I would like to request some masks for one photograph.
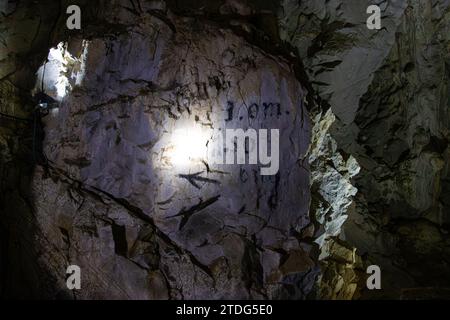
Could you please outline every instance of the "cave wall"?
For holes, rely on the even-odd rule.
[[[17,119],[0,117],[1,295],[6,297],[179,299],[184,298],[305,298],[330,299],[447,297],[448,291],[448,191],[449,17],[450,0],[382,1],[382,30],[367,30],[365,10],[371,1],[350,0],[314,1],[186,1],[73,1],[83,7],[83,30],[69,32],[65,27],[67,1],[1,1],[0,111]],[[286,127],[281,146],[285,151],[279,175],[263,180],[253,166],[224,167],[229,176],[200,164],[191,173],[201,172],[202,184],[179,176],[184,173],[165,165],[164,146],[170,143],[170,134],[180,123],[223,128],[240,126],[245,121],[243,128]],[[45,130],[34,134],[32,92],[39,91],[46,56],[61,43],[63,61],[46,64],[64,68],[64,97],[59,97],[53,76],[43,77],[46,91],[60,101],[60,109],[43,119]],[[71,293],[65,287],[65,269],[69,263],[81,264],[88,287]],[[365,269],[370,263],[381,266],[383,291],[365,291]],[[248,119],[248,111],[255,102],[261,110],[256,118]],[[48,158],[35,163],[37,150],[43,149]],[[234,119],[227,121],[232,106]],[[282,110],[271,110],[279,102]]]
[[[37,229],[30,185],[34,167],[33,156],[33,104],[30,93],[36,81],[35,72],[48,53],[48,47],[52,45],[53,29],[60,13],[59,3],[52,1],[43,1],[39,4],[15,1],[1,1],[1,34],[2,42],[0,52],[0,112],[16,118],[0,116],[0,127],[0,175],[1,187],[0,202],[1,224],[0,241],[1,245],[0,254],[1,275],[0,280],[0,293],[2,297],[41,297],[58,295],[53,286],[53,277],[36,263],[40,254],[35,245],[35,233]]]
[[[9,194],[1,200],[4,227],[27,236],[6,235],[3,259],[7,260],[8,282],[4,291],[17,297],[96,299],[135,299],[306,298],[313,288],[317,274],[317,245],[312,240],[315,227],[309,215],[309,169],[306,155],[311,135],[304,91],[289,61],[249,42],[228,24],[205,17],[201,19],[173,14],[163,2],[148,1],[138,6],[101,2],[91,6],[85,28],[79,33],[55,32],[51,45],[41,44],[43,53],[53,47],[44,66],[34,65],[27,70],[37,85],[21,90],[24,96],[42,89],[60,103],[59,107],[41,120],[46,136],[40,141],[46,159],[42,163],[28,164],[27,181],[22,182],[27,191],[20,200],[11,196],[21,191],[13,183]],[[187,168],[179,168],[170,163],[170,147],[173,131],[186,126],[213,129],[280,129],[280,170],[275,176],[263,176],[256,165],[217,165],[199,163]],[[79,265],[82,271],[82,290],[70,292],[65,286],[66,269],[69,264]],[[16,285],[14,280],[35,269],[27,283]],[[60,15],[55,19],[56,31],[64,21]],[[11,15],[20,15],[25,8],[16,8]],[[11,241],[18,242],[20,246],[15,253]],[[19,264],[26,266],[23,271],[14,268]],[[16,214],[21,202],[27,205]],[[2,160],[7,165],[14,161],[7,159]],[[9,289],[15,285],[18,292]]]
[[[310,79],[321,105],[316,112],[320,139],[330,139],[334,150],[344,158],[354,158],[360,168],[359,173],[353,176],[347,168],[312,157],[312,176],[322,177],[323,172],[335,172],[338,178],[318,186],[318,216],[329,208],[330,224],[328,235],[330,239],[344,240],[348,250],[357,249],[357,255],[362,255],[367,264],[378,264],[383,271],[382,290],[378,292],[364,291],[364,297],[413,298],[441,296],[448,286],[448,221],[449,213],[447,204],[448,174],[448,105],[450,93],[448,85],[449,33],[449,1],[438,1],[385,1],[380,6],[382,10],[382,30],[368,30],[365,26],[365,10],[371,1],[322,1],[308,2],[284,1],[280,27],[282,37],[296,46],[304,62]],[[334,185],[339,179],[344,179],[353,185],[355,193],[349,197],[344,187],[337,194]],[[327,263],[337,264],[341,269],[346,265],[325,249],[325,269]],[[343,199],[353,202],[346,207],[334,208],[336,202],[328,199]],[[341,277],[346,273],[334,266],[330,272]],[[357,282],[354,277],[346,278],[345,284],[352,285]],[[340,295],[338,291],[326,294],[330,297]]]

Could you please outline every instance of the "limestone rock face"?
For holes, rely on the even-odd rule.
[[[336,118],[329,132],[337,145],[336,150],[345,158],[354,157],[361,169],[352,182],[357,191],[354,199],[355,203],[340,213],[340,217],[348,216],[347,223],[332,218],[330,224],[342,229],[339,236],[358,249],[356,254],[364,254],[369,262],[380,265],[384,271],[383,294],[388,297],[398,297],[404,289],[424,286],[441,287],[449,275],[445,270],[450,256],[448,249],[448,230],[447,189],[448,163],[449,51],[449,1],[385,1],[380,6],[382,13],[382,30],[368,30],[365,24],[367,18],[366,9],[373,1],[287,1],[282,1],[283,9],[280,18],[282,37],[294,45],[302,58],[314,90],[320,100],[321,109],[331,108]],[[312,176],[319,175],[330,165],[326,161],[314,165]],[[324,188],[319,189],[319,194],[339,181],[345,174],[345,170]],[[321,130],[318,137],[326,136],[326,131]],[[345,194],[343,186],[341,194]]]
[[[448,147],[449,133],[449,53],[450,1],[437,1],[432,5],[424,1],[410,4],[397,31],[396,41],[382,68],[375,73],[374,80],[369,89],[362,99],[355,123],[360,128],[357,137],[357,143],[365,150],[360,162],[364,170],[357,182],[365,197],[349,224],[347,233],[353,243],[360,242],[361,219],[368,210],[370,216],[376,217],[371,223],[367,223],[367,229],[383,230],[371,235],[365,245],[360,247],[362,252],[374,250],[376,257],[387,255],[398,258],[386,263],[391,265],[388,285],[395,287],[401,276],[403,288],[448,286],[449,281],[447,267],[450,256],[448,249],[448,224],[449,214],[447,202],[449,151]],[[384,92],[375,99],[376,92]],[[382,120],[388,113],[390,120]]]
[[[342,299],[447,297],[449,290],[449,148],[450,0],[389,0],[378,3],[382,11],[382,30],[369,30],[366,25],[368,0],[257,0],[140,1],[72,0],[82,8],[82,30],[67,31],[64,16],[68,1],[0,1],[0,297],[103,299],[147,299],[292,298]],[[231,154],[240,141],[233,139],[228,147],[219,141],[229,129],[251,130],[249,144],[242,149],[248,158],[245,164],[220,164],[212,159],[217,152]],[[37,103],[31,96],[43,90],[59,104],[40,120],[33,111]],[[381,266],[383,291],[365,291],[366,267],[372,264]],[[66,267],[72,264],[82,267],[82,291],[68,291],[66,285]],[[262,174],[269,166],[259,154],[269,156],[271,146],[279,146],[279,162],[271,176]]]
[[[104,17],[120,27],[112,33],[96,33],[88,38],[74,37],[52,49],[46,64],[39,69],[35,91],[43,90],[60,103],[44,120],[45,131],[43,147],[49,166],[36,167],[31,185],[37,229],[34,238],[40,251],[39,262],[53,277],[60,294],[66,295],[65,281],[67,265],[80,265],[84,286],[74,293],[76,298],[177,299],[305,298],[312,288],[317,272],[315,245],[306,238],[304,230],[314,228],[309,217],[309,170],[307,156],[310,138],[310,120],[304,105],[304,92],[289,63],[281,57],[273,56],[250,44],[227,28],[169,14],[163,18],[154,15],[155,3],[150,4],[139,14],[113,5],[104,12]],[[259,137],[258,151],[262,149],[261,137],[272,129],[279,131],[279,168],[271,175],[261,175],[267,164],[215,164],[208,156],[210,148],[220,149],[218,139],[212,132],[225,133],[227,129],[253,129]],[[276,142],[272,135],[267,153]],[[248,155],[254,151],[249,145]]]
[[[353,198],[357,193],[358,190],[352,184],[352,178],[358,174],[361,169],[353,156],[348,156],[346,160],[338,151],[338,146],[330,131],[331,127],[336,119],[330,108],[325,114],[319,113],[313,120],[314,123],[309,161],[311,165],[311,188],[314,194],[312,204],[310,209],[315,215],[324,232],[315,240],[322,248],[329,238],[339,236],[343,225],[347,218],[347,212],[349,208],[353,203]]]
[[[366,14],[367,8],[375,3],[369,0],[352,0],[348,1],[336,0],[328,1],[324,0],[299,2],[294,0],[281,0],[282,10],[280,20],[280,27],[281,37],[289,41],[298,48],[299,54],[303,58],[312,82],[319,96],[330,104],[339,120],[346,124],[351,124],[358,109],[360,97],[366,92],[373,78],[373,72],[379,68],[389,53],[395,41],[395,32],[401,21],[402,16],[407,5],[407,1],[386,1],[380,5],[383,17],[382,30],[369,30],[366,25],[366,21],[369,15]]]

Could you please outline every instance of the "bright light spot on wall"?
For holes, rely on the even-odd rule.
[[[44,67],[51,70],[44,70],[46,72],[53,71],[50,73],[54,76],[53,81],[56,90],[57,96],[56,98],[62,99],[70,88],[70,84],[68,79],[65,75],[67,71],[67,61],[64,56],[66,55],[64,52],[64,46],[61,42],[57,48],[51,48],[48,57],[49,63]],[[44,73],[44,77],[46,76]],[[44,80],[45,83],[45,77]]]
[[[56,48],[51,48],[47,59],[48,61],[41,66],[37,73],[37,80],[34,92],[43,91],[54,99],[60,101],[77,85],[81,85],[85,72],[89,42],[83,39],[81,46],[81,52],[77,55],[73,55],[67,50],[68,44],[64,42],[59,43]]]
[[[202,160],[206,159],[208,150],[207,145],[209,137],[208,132],[199,127],[193,127],[189,128],[185,128],[177,129],[172,132],[168,155],[171,164],[176,167],[183,168],[202,163]]]

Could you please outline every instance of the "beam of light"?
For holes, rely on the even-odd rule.
[[[202,163],[203,160],[207,158],[208,146],[207,146],[210,136],[208,132],[197,126],[190,127],[187,127],[176,129],[171,133],[170,144],[168,152],[168,157],[171,164],[176,168],[185,169]]]
[[[67,49],[68,44],[64,42],[59,43],[56,47],[50,49],[47,60],[39,69],[37,73],[38,77],[34,91],[38,92],[42,90],[57,101],[62,101],[65,96],[77,85],[81,85],[85,74],[85,73],[89,42],[83,39],[82,44],[81,53],[79,57],[72,55]]]
[[[67,71],[64,54],[63,52],[64,48],[64,44],[60,43],[56,48],[51,48],[48,56],[48,60],[50,65],[45,66],[46,70],[44,70],[54,77],[51,80],[47,78],[48,80],[53,81],[54,87],[55,85],[58,101],[65,97],[67,91],[65,87],[70,87],[69,81],[65,75]],[[44,84],[46,79],[44,78]],[[44,73],[44,77],[46,76]]]

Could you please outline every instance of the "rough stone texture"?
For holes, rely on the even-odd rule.
[[[359,105],[359,99],[366,92],[373,78],[373,72],[380,68],[395,41],[395,32],[408,1],[384,1],[379,5],[383,11],[383,28],[379,31],[369,30],[366,25],[366,9],[374,1],[348,0],[350,1],[334,0],[304,1],[286,0],[282,2],[282,11],[280,19],[280,31],[282,38],[296,46],[300,57],[304,58],[304,62],[317,93],[321,98],[327,101],[340,121],[347,125],[353,121]]]
[[[383,11],[382,30],[366,29],[368,0],[273,1],[191,0],[145,1],[69,1],[83,6],[83,32],[69,32],[64,28],[66,1],[0,1],[0,112],[20,118],[0,117],[0,241],[0,294],[7,297],[176,299],[187,298],[304,298],[308,296],[320,299],[397,298],[447,298],[449,290],[449,184],[448,155],[450,47],[450,0],[388,0],[379,3]],[[197,180],[178,167],[170,168],[171,131],[186,125],[236,127],[244,121],[246,127],[284,127],[282,140],[283,156],[280,174],[263,182],[257,166],[220,167],[227,175],[200,163],[190,173],[202,172]],[[33,164],[33,141],[42,139],[39,129],[33,140],[31,89],[39,90],[40,68],[52,47],[68,42],[61,60],[51,59],[44,80],[45,89],[62,103],[60,109],[44,119],[46,130],[44,148],[50,163]],[[66,266],[70,263],[81,263],[88,286],[74,296],[64,288]],[[365,291],[366,265],[378,264],[382,271],[382,292]],[[258,116],[250,121],[247,116],[253,102],[259,104]],[[234,120],[227,122],[231,102]],[[313,120],[311,138],[309,118]]]
[[[382,68],[376,72],[373,83],[362,99],[360,108],[355,122],[360,129],[357,138],[358,143],[365,151],[359,162],[363,168],[363,173],[357,182],[364,197],[360,210],[356,210],[349,224],[347,238],[360,247],[361,252],[370,251],[379,261],[385,261],[385,256],[395,257],[391,261],[382,263],[391,265],[387,283],[395,288],[400,279],[404,279],[401,288],[422,287],[449,287],[448,269],[450,258],[448,230],[449,215],[447,187],[448,179],[449,100],[450,96],[449,80],[450,44],[449,30],[450,24],[450,1],[412,2],[405,13],[396,36],[396,42]],[[361,231],[374,228],[381,231],[377,234],[369,233],[364,242],[360,241]],[[367,229],[358,227],[366,213],[376,219],[366,223]],[[384,92],[375,99],[376,92]],[[381,120],[388,114],[390,120]]]
[[[46,67],[39,69],[35,93],[41,89],[60,102],[59,108],[44,118],[45,136],[42,147],[49,163],[36,166],[25,199],[30,207],[24,209],[31,222],[22,224],[9,215],[18,203],[12,199],[4,202],[3,209],[14,232],[29,227],[27,238],[36,254],[35,265],[48,274],[46,294],[52,297],[71,297],[65,286],[65,269],[70,264],[80,265],[83,277],[83,290],[73,292],[75,298],[88,299],[119,298],[136,299],[305,298],[312,289],[317,273],[317,246],[309,239],[314,229],[309,216],[309,172],[307,154],[310,137],[309,117],[304,106],[304,93],[288,61],[250,44],[242,37],[212,21],[178,17],[165,10],[164,3],[146,2],[139,8],[104,4],[99,6],[104,23],[115,28],[105,33],[88,28],[83,37],[75,35],[64,45],[65,35],[56,36],[63,42],[50,56]],[[259,165],[216,165],[198,162],[187,168],[174,166],[170,157],[174,130],[194,127],[205,128],[280,129],[280,170],[276,176],[261,176]],[[228,120],[232,108],[233,120]]]
[[[36,80],[34,73],[48,53],[51,31],[58,14],[58,3],[51,1],[43,1],[38,4],[12,1],[0,1],[0,27],[1,31],[0,44],[0,113],[20,118],[15,120],[2,116],[0,118],[0,190],[0,212],[1,216],[0,229],[0,296],[5,297],[37,297],[50,296],[49,292],[54,288],[47,283],[52,283],[51,276],[36,264],[40,252],[35,248],[34,235],[37,229],[33,208],[33,199],[30,192],[30,182],[33,169],[32,157],[33,123],[31,116],[33,108],[29,93]],[[52,292],[52,297],[59,294]]]
[[[164,23],[150,16],[115,39],[94,38],[89,41],[85,80],[61,104],[59,113],[46,119],[45,151],[53,166],[66,172],[82,183],[127,203],[142,212],[142,216],[153,221],[158,229],[192,257],[186,263],[186,271],[182,272],[177,265],[182,257],[162,257],[161,267],[168,282],[172,297],[195,298],[241,298],[273,296],[282,278],[291,275],[300,278],[315,266],[309,255],[310,246],[302,246],[295,237],[290,237],[291,228],[299,232],[309,224],[308,210],[309,200],[307,168],[298,163],[306,152],[309,138],[309,120],[303,109],[301,88],[287,66],[244,42],[229,31],[211,26],[201,26],[193,20],[181,20],[171,17],[176,34]],[[217,128],[281,128],[281,150],[291,150],[280,155],[281,169],[276,177],[262,177],[255,166],[219,166],[200,164],[182,168],[174,167],[168,155],[173,131],[186,126],[190,129],[195,126]],[[135,227],[119,216],[118,227],[123,228],[123,240],[132,250],[142,226]],[[290,268],[281,269],[283,259],[280,250],[295,261]],[[193,182],[180,176],[198,173],[208,181]],[[105,244],[99,243],[98,251],[113,244],[113,227]],[[234,119],[227,122],[229,106],[233,106]],[[105,263],[104,259],[91,259],[91,264]],[[129,273],[124,269],[115,271],[119,274]],[[78,254],[69,258],[77,262]],[[128,249],[121,253],[128,257]]]
[[[311,189],[313,192],[313,200],[310,209],[315,215],[318,223],[320,223],[323,233],[315,240],[322,248],[326,240],[340,235],[342,226],[346,220],[348,208],[353,204],[353,198],[356,194],[357,190],[352,184],[352,178],[359,173],[360,168],[354,157],[350,155],[346,159],[339,153],[337,144],[331,134],[330,129],[336,119],[330,108],[325,114],[318,113],[313,120],[314,124],[312,132],[312,138],[309,161],[311,165]]]
[[[320,227],[315,235],[315,242],[319,244],[321,251],[320,259],[321,272],[317,282],[316,299],[344,299],[348,300],[360,298],[361,288],[365,285],[361,259],[352,246],[336,239],[341,235],[343,224],[347,221],[350,208],[355,205],[353,199],[358,190],[352,184],[352,178],[359,173],[360,167],[353,156],[344,154],[345,159],[338,150],[337,143],[333,138],[330,129],[337,119],[330,108],[325,113],[319,112],[313,120],[314,126],[312,132],[312,137],[309,161],[311,165],[311,185],[312,199],[310,210],[315,215]]]
[[[448,158],[449,56],[449,1],[385,1],[380,4],[383,11],[382,27],[380,31],[370,31],[365,26],[365,11],[370,1],[300,1],[283,1],[284,10],[280,22],[283,38],[293,44],[303,59],[321,109],[331,108],[337,119],[330,129],[331,135],[337,144],[337,150],[344,156],[353,156],[361,168],[353,183],[358,190],[354,205],[340,215],[349,215],[340,236],[357,249],[359,253],[383,269],[383,291],[375,293],[377,297],[399,297],[402,291],[411,288],[429,287],[441,292],[439,288],[448,286],[448,269],[450,254],[448,247]],[[339,228],[343,224],[338,219],[330,222]],[[339,182],[341,177],[337,176],[327,187]],[[327,168],[327,162],[323,162],[318,174]],[[407,292],[416,292],[419,299],[422,291],[418,289]],[[424,298],[432,295],[424,291]],[[374,295],[366,291],[366,298]],[[340,193],[345,196],[346,188]]]
[[[365,267],[360,256],[356,254],[356,249],[349,246],[341,241],[334,239],[328,239],[322,247],[322,254],[320,258],[321,273],[318,279],[319,284],[316,298],[320,299],[337,300],[346,300],[359,299],[361,296],[361,290],[366,284]]]

